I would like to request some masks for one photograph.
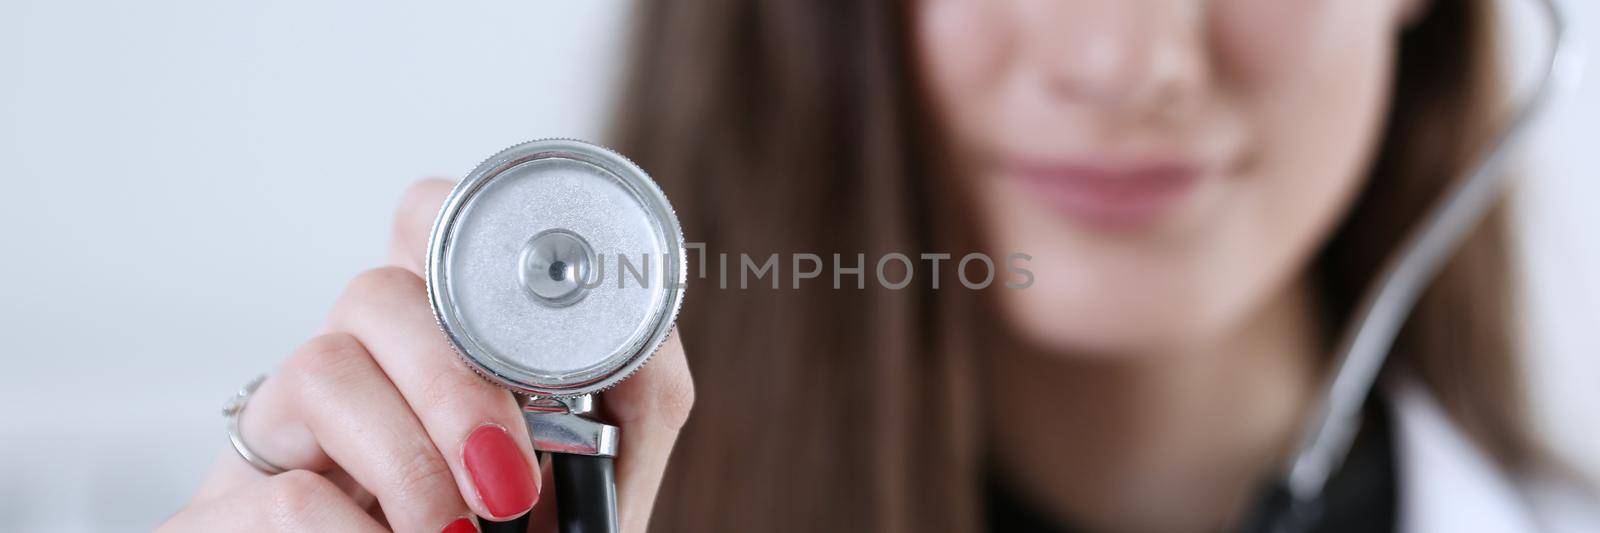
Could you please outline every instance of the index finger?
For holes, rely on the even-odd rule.
[[[388,264],[406,269],[420,276],[424,275],[424,263],[432,226],[445,200],[456,183],[442,178],[427,178],[413,183],[402,196],[392,222],[388,260]]]

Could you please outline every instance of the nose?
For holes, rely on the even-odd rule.
[[[1207,67],[1203,6],[1196,0],[1062,0],[1035,4],[1040,11],[1023,23],[1029,28],[1027,37],[1045,83],[1055,97],[1083,101],[1090,105],[1147,111],[1170,111],[1193,99],[1193,94],[1204,86]]]

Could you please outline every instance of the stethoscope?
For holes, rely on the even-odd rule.
[[[1549,29],[1549,50],[1541,61],[1538,82],[1505,126],[1467,172],[1447,189],[1384,264],[1363,295],[1332,359],[1334,371],[1321,387],[1295,452],[1262,494],[1242,526],[1247,533],[1302,533],[1310,530],[1318,518],[1321,497],[1328,481],[1348,456],[1362,417],[1362,410],[1399,331],[1423,290],[1504,191],[1505,173],[1500,172],[1511,151],[1526,134],[1538,113],[1561,91],[1575,80],[1582,64],[1564,13],[1556,0],[1537,0]]]
[[[430,238],[426,277],[430,301],[441,328],[470,368],[522,398],[524,414],[535,448],[549,458],[559,500],[557,511],[561,532],[608,533],[618,531],[614,466],[620,430],[596,417],[596,394],[621,382],[642,366],[667,337],[683,299],[687,268],[683,235],[666,196],[641,168],[614,151],[579,141],[556,139],[523,143],[501,151],[479,165],[455,187],[438,216]],[[1397,333],[1424,287],[1503,191],[1502,164],[1539,111],[1579,67],[1563,14],[1554,0],[1537,0],[1550,27],[1550,48],[1536,87],[1468,173],[1452,185],[1387,261],[1365,293],[1333,357],[1334,371],[1321,387],[1298,446],[1243,521],[1243,530],[1252,533],[1301,533],[1316,523],[1322,490],[1349,453],[1365,403]],[[526,517],[518,521],[484,524],[484,531],[525,531]]]
[[[431,232],[425,275],[430,302],[440,326],[468,367],[518,396],[535,449],[548,459],[559,500],[556,512],[560,530],[567,533],[610,533],[618,530],[615,469],[620,430],[597,417],[596,394],[624,380],[643,365],[669,335],[684,295],[687,267],[682,231],[667,198],[642,169],[616,152],[577,140],[553,139],[518,144],[488,158],[458,183],[447,199]],[[527,531],[526,515],[514,521],[483,524],[483,531]]]

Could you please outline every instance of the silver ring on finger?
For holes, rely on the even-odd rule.
[[[287,470],[268,461],[250,449],[245,443],[241,434],[239,420],[249,400],[268,376],[263,374],[258,376],[243,386],[223,407],[222,413],[226,419],[226,431],[234,450],[247,462],[258,470],[268,475],[274,475],[286,472]]]

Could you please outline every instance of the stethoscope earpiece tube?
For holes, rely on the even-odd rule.
[[[555,453],[549,454],[559,500],[558,507],[559,530],[564,533],[617,533],[620,529],[617,512],[617,500],[613,457]]]
[[[1509,153],[1557,90],[1568,88],[1580,63],[1563,13],[1555,0],[1537,0],[1548,18],[1551,48],[1545,59],[1539,83],[1512,116],[1508,124],[1462,177],[1458,178],[1391,255],[1366,290],[1332,359],[1333,371],[1321,389],[1297,448],[1273,484],[1259,495],[1244,522],[1245,531],[1253,533],[1301,533],[1312,528],[1326,483],[1347,457],[1361,422],[1361,412],[1399,331],[1422,292],[1501,195],[1505,178],[1500,170]]]

